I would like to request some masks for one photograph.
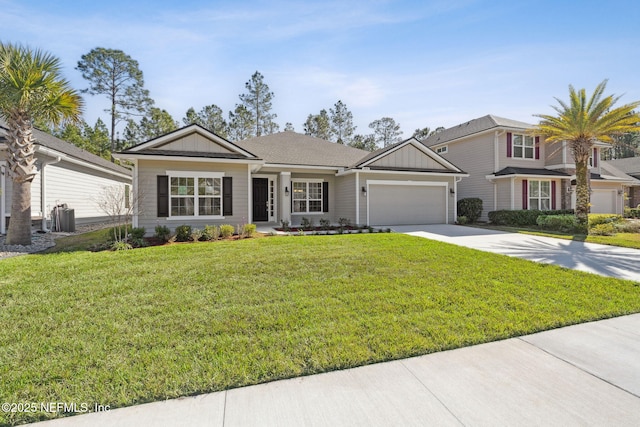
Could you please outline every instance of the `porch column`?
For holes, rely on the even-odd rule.
[[[279,203],[280,221],[286,221],[291,223],[291,199],[293,192],[291,181],[291,172],[280,172],[279,199]]]
[[[6,234],[6,214],[5,210],[6,202],[5,204],[6,196],[6,178],[5,180],[6,172],[6,162],[2,161],[0,164],[0,234]]]

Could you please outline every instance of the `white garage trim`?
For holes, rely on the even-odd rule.
[[[449,198],[447,197],[449,184],[448,182],[415,181],[405,181],[383,180],[367,180],[367,224],[370,224],[370,186],[382,186],[386,185],[391,186],[410,186],[433,187],[444,187],[445,191],[445,223],[448,224],[449,218]]]

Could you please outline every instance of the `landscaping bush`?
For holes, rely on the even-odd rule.
[[[146,232],[146,229],[143,227],[135,227],[137,228],[132,228],[129,234],[131,239],[139,240],[143,239]]]
[[[622,221],[622,216],[618,214],[589,214],[589,228],[592,228],[598,225],[605,224],[612,224],[617,222]]]
[[[339,226],[343,228],[352,226],[351,225],[351,220],[347,218],[339,218],[338,222]]]
[[[134,248],[133,247],[132,245],[126,242],[122,241],[115,241],[111,246],[111,250],[116,251],[130,250]]]
[[[640,208],[632,208],[630,209],[625,209],[625,216],[629,217],[630,218],[640,218]]]
[[[622,221],[614,224],[615,229],[617,232],[624,233],[640,233],[640,222],[638,221],[630,221],[626,220],[628,221]]]
[[[198,242],[202,236],[203,234],[202,230],[201,230],[197,228],[193,228],[190,235],[192,241],[194,242]]]
[[[242,227],[241,232],[241,236],[249,238],[254,236],[256,232],[256,228],[257,228],[255,224],[244,224]]]
[[[482,199],[478,198],[466,198],[460,199],[457,203],[457,209],[458,215],[466,217],[469,223],[473,223],[477,221],[480,217],[482,212],[483,206]]]
[[[163,241],[168,241],[171,235],[170,229],[166,226],[163,226],[159,225],[155,227],[155,237]]]
[[[190,225],[181,225],[177,227],[176,228],[176,240],[180,242],[185,242],[191,240],[191,236],[192,228]]]
[[[616,230],[613,223],[609,222],[610,223],[601,223],[594,226],[590,228],[589,232],[592,236],[593,235],[612,236],[616,234]]]
[[[541,215],[563,215],[574,214],[574,210],[553,210],[549,211],[531,210],[500,210],[496,211],[488,212],[489,219],[493,225],[520,226],[537,226],[537,218]]]
[[[574,215],[539,215],[536,221],[538,226],[544,229],[549,230],[572,233],[576,231],[578,227],[577,221]]]
[[[217,240],[220,236],[220,228],[215,225],[206,225],[203,231],[203,232],[202,236],[204,240],[209,241],[213,241]]]
[[[311,230],[313,227],[314,226],[313,219],[305,218],[307,217],[302,217],[301,222],[301,228],[303,228],[305,230]]]
[[[469,221],[467,217],[465,216],[458,216],[457,219],[457,224],[462,225],[464,225],[468,223]]]
[[[222,238],[227,238],[231,237],[234,233],[234,228],[232,225],[224,224],[220,226],[220,234]]]
[[[329,230],[331,224],[330,220],[324,218],[319,220],[320,226],[322,230]]]

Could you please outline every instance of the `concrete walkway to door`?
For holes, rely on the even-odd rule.
[[[495,253],[522,258],[537,262],[553,264],[571,269],[579,270],[606,276],[621,278],[640,282],[640,250],[539,236],[507,232],[464,226],[440,224],[436,225],[391,226],[393,231]]]

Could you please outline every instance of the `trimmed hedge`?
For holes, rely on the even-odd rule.
[[[640,208],[633,208],[629,209],[625,209],[625,216],[631,218],[640,218]]]
[[[564,215],[542,215],[538,216],[537,221],[537,225],[541,228],[547,230],[557,231],[564,232],[568,232],[572,233],[578,229],[578,224],[575,215],[568,214]]]
[[[537,218],[542,215],[565,215],[574,214],[574,210],[570,210],[552,210],[548,211],[534,210],[501,210],[488,212],[488,215],[490,222],[495,225],[518,226],[537,226]]]
[[[457,203],[457,213],[459,217],[465,217],[469,223],[473,223],[477,221],[480,217],[482,212],[483,204],[482,199],[478,198],[466,198],[460,199]]]

